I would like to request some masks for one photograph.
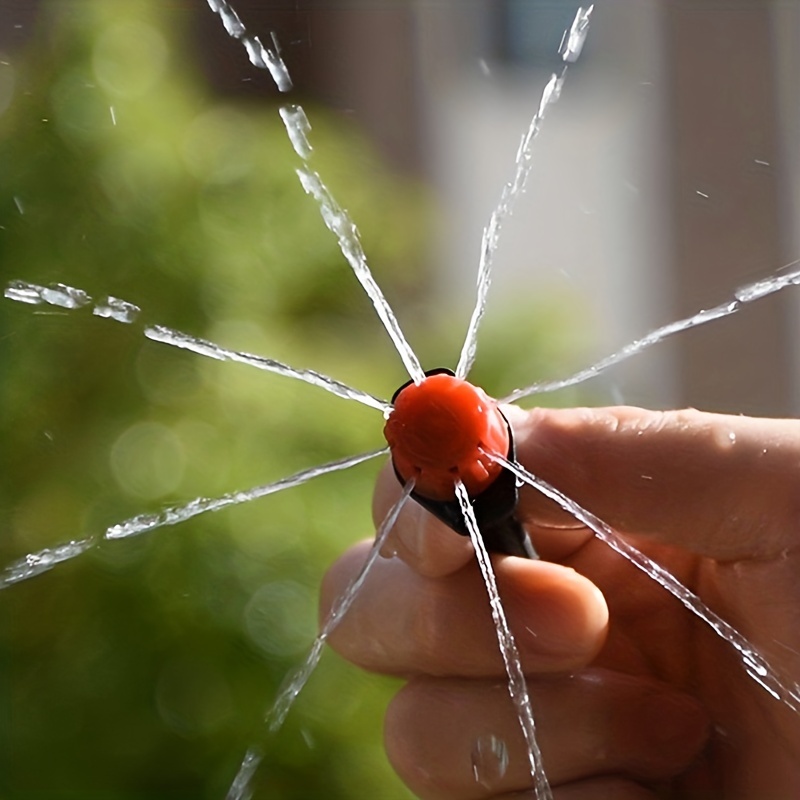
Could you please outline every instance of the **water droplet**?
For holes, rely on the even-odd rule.
[[[313,149],[309,142],[308,137],[311,127],[305,112],[301,106],[292,104],[280,108],[279,113],[284,123],[289,138],[294,150],[302,159],[307,160],[311,157]]]
[[[593,5],[586,9],[580,7],[577,11],[576,15],[569,30],[565,31],[559,50],[565,63],[575,63],[579,58],[587,37],[588,33],[591,15],[594,7]]]
[[[219,15],[227,33],[234,38],[239,38],[243,36],[245,32],[245,28],[238,15],[233,8],[225,3],[218,8]]]
[[[313,735],[313,733],[306,728],[302,728],[300,731],[300,734],[309,750],[313,750],[317,745],[316,739]]]
[[[22,281],[15,280],[10,282],[4,291],[4,297],[8,299],[34,305],[42,303],[41,293],[42,287]]]
[[[42,289],[41,296],[44,301],[49,304],[68,309],[75,309],[87,305],[91,302],[91,297],[85,292],[78,288],[68,286],[60,283],[56,283]]]
[[[471,754],[472,771],[476,782],[489,789],[493,789],[506,773],[509,762],[508,748],[505,742],[492,734],[484,734],[476,741]]]
[[[94,315],[104,318],[110,318],[119,322],[128,323],[133,323],[141,310],[138,306],[121,299],[111,296],[105,300],[97,303],[93,310]]]
[[[53,284],[48,287],[38,285],[19,280],[14,280],[9,283],[4,291],[4,295],[7,299],[30,304],[41,304],[42,302],[68,309],[75,309],[86,305],[92,301],[87,293],[80,289],[59,283]]]
[[[388,560],[398,557],[398,550],[395,546],[389,545],[385,545],[381,550],[380,556]]]

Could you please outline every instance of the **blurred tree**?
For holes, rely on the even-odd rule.
[[[131,515],[274,480],[301,468],[381,445],[379,414],[294,381],[208,360],[143,339],[143,323],[162,323],[237,348],[313,368],[386,398],[405,378],[398,358],[293,170],[298,164],[273,105],[221,102],[206,92],[187,55],[185,9],[151,0],[87,0],[46,4],[25,52],[0,61],[0,278],[79,286],[97,299],[109,294],[143,306],[142,318],[130,326],[93,316],[89,307],[73,311],[3,301],[0,307],[0,433],[5,460],[0,493],[0,564],[74,538],[96,534]],[[367,465],[258,502],[121,542],[112,542],[41,577],[0,592],[0,658],[5,725],[0,726],[0,792],[5,800],[221,798],[283,677],[302,657],[314,634],[317,584],[325,567],[347,543],[372,532],[368,500],[376,465]],[[421,187],[386,173],[356,129],[312,109],[313,164],[358,222],[377,277],[391,302],[415,323],[412,341],[430,367],[455,360],[464,323],[423,307],[428,284],[421,264],[430,207]],[[385,763],[378,730],[390,683],[359,674],[329,655],[271,747],[257,781],[256,798],[408,797]],[[551,317],[526,307],[501,338],[484,342],[488,381],[513,381],[500,354],[525,350],[521,371],[552,368],[560,352]]]
[[[108,293],[144,306],[143,318],[329,373],[385,396],[400,379],[400,363],[377,332],[373,313],[293,171],[297,163],[275,109],[229,105],[208,97],[181,50],[181,16],[155,2],[49,4],[25,53],[2,65],[5,109],[0,121],[0,273],[4,279],[79,286],[98,299]],[[221,797],[283,676],[302,656],[314,633],[316,589],[322,570],[346,542],[371,532],[367,499],[375,467],[366,467],[260,503],[132,540],[105,545],[90,556],[0,594],[4,696],[0,780],[4,799]],[[141,323],[127,326],[93,316],[88,308],[70,312],[3,302],[0,339],[4,480],[0,489],[3,562],[60,542],[92,534],[137,512],[269,481],[297,469],[380,445],[381,416],[299,383],[215,362],[144,340]],[[406,796],[385,765],[377,732],[386,689],[330,659],[276,741],[259,779],[275,798]],[[412,296],[418,283],[423,209],[421,189],[385,174],[357,133],[314,113],[315,166],[357,217],[383,286],[395,299]]]

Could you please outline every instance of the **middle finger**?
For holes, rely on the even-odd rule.
[[[369,670],[400,675],[423,674],[467,677],[504,675],[504,671],[486,592],[477,566],[472,562],[457,572],[436,579],[419,575],[399,559],[378,559],[348,614],[331,636],[331,645],[345,657]],[[530,672],[551,672],[577,668],[588,663],[604,643],[608,620],[607,608],[601,592],[587,579],[567,567],[551,563],[502,556],[493,558],[500,594],[526,670]],[[321,606],[325,614],[362,564],[370,545],[366,542],[351,549],[330,569],[323,582]]]

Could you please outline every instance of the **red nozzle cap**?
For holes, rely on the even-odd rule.
[[[427,376],[420,384],[410,383],[398,392],[384,429],[384,434],[389,445],[395,469],[403,480],[416,478],[415,493],[432,500],[452,500],[455,496],[455,481],[460,478],[471,496],[476,496],[488,487],[502,471],[502,467],[491,460],[480,449],[507,455],[509,447],[509,436],[507,424],[496,403],[479,388],[451,375],[441,373]]]

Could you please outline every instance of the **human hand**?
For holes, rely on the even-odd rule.
[[[544,562],[494,556],[500,590],[528,680],[545,767],[558,800],[638,800],[655,796],[721,798],[728,800],[786,800],[800,796],[800,718],[748,678],[734,651],[662,589],[531,488],[521,490],[518,512]],[[653,412],[630,408],[522,411],[508,407],[520,463],[579,502],[668,569],[753,642],[783,676],[800,676],[800,561],[800,422],[723,416],[691,411]],[[505,689],[504,674],[486,598],[469,544],[413,504],[403,511],[388,546],[399,558],[379,559],[353,608],[332,637],[335,649],[367,669],[409,677],[387,714],[386,740],[389,757],[403,780],[422,798],[495,798],[518,792],[533,798],[522,736]],[[323,607],[329,606],[364,559],[366,544],[350,550],[330,571],[323,586]],[[474,773],[476,745],[491,735],[508,749],[508,769]],[[381,519],[401,491],[390,470],[384,470],[375,493],[375,517]]]

